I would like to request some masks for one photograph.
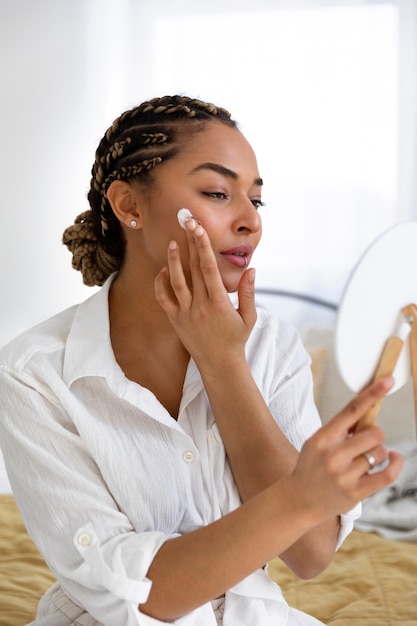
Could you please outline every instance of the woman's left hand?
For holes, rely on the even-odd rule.
[[[247,269],[241,277],[238,288],[238,307],[235,309],[225,288],[207,232],[192,218],[186,225],[190,264],[190,284],[187,283],[178,245],[174,240],[170,242],[168,250],[168,267],[162,269],[155,279],[155,294],[157,300],[166,313],[184,346],[197,363],[199,369],[212,366],[217,368],[225,364],[230,365],[234,359],[242,359],[246,342],[256,321],[256,311],[254,299],[254,287],[255,269]]]

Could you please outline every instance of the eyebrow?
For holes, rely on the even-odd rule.
[[[193,174],[203,170],[208,170],[213,171],[233,180],[238,180],[239,177],[237,173],[224,166],[220,164],[208,162],[199,165],[191,170],[190,174]],[[263,182],[262,178],[256,178],[253,183],[257,186],[262,186]]]

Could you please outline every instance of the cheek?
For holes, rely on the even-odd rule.
[[[196,220],[200,221],[207,233],[213,248],[216,248],[216,244],[220,242],[222,237],[224,239],[225,230],[225,226],[224,221],[212,216],[205,216],[200,219],[196,214]]]
[[[260,224],[258,233],[257,234],[256,247],[257,247],[261,240],[263,232],[262,229],[262,222],[260,219]]]
[[[155,251],[160,252],[161,248],[165,253],[170,241],[175,240],[181,247],[186,239],[185,233],[178,223],[176,212],[169,212],[152,208],[153,210],[144,222],[144,236],[147,242],[147,246],[150,251],[153,247]]]

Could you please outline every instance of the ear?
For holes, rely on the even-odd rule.
[[[134,187],[130,183],[125,181],[115,180],[110,185],[107,191],[107,198],[115,215],[123,225],[127,226],[131,226],[131,222],[135,221],[135,227],[141,227],[141,219],[139,207],[139,199]]]

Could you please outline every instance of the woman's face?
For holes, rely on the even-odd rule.
[[[210,122],[203,130],[194,134],[181,148],[178,156],[155,167],[152,173],[154,183],[143,192],[138,190],[141,222],[140,238],[141,254],[145,254],[155,275],[166,263],[168,243],[174,239],[179,243],[185,271],[188,275],[188,247],[185,234],[177,222],[177,211],[183,207],[189,209],[194,217],[201,222],[208,233],[225,287],[229,292],[236,291],[241,276],[248,265],[261,237],[261,219],[258,213],[261,200],[262,181],[260,177],[254,152],[245,138],[238,130],[217,122]],[[139,245],[131,237],[128,245]]]

